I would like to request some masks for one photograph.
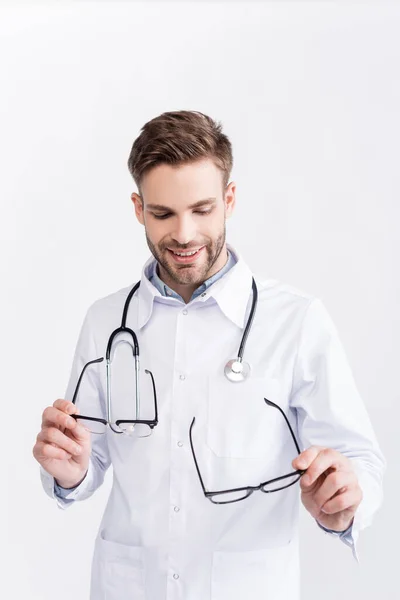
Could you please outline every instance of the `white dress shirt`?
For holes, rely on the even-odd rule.
[[[203,494],[189,445],[189,428],[194,415],[193,441],[205,486],[210,491],[253,485],[292,472],[291,462],[297,453],[281,413],[265,404],[264,397],[278,404],[285,412],[303,449],[315,444],[336,449],[352,460],[364,495],[347,539],[357,561],[356,543],[360,530],[369,525],[382,500],[382,478],[386,465],[334,325],[321,300],[274,279],[255,278],[259,293],[256,315],[246,345],[244,359],[251,364],[251,376],[243,383],[230,383],[224,376],[224,364],[236,356],[251,305],[251,271],[236,250],[228,246],[238,262],[201,294],[184,306],[179,299],[162,295],[148,279],[155,262],[151,257],[143,268],[140,288],[132,298],[126,324],[137,333],[140,348],[141,418],[153,419],[154,407],[146,369],[152,370],[157,390],[159,422],[150,438],[136,439],[116,434],[108,427],[105,435],[92,435],[92,452],[87,475],[81,484],[62,498],[55,495],[53,478],[41,468],[42,481],[46,491],[62,509],[91,496],[102,483],[106,468],[113,465],[113,485],[95,542],[91,584],[91,600],[231,600],[263,594],[267,600],[299,599],[298,514],[301,497],[298,484],[270,495],[257,491],[244,501],[225,505],[213,505]],[[124,303],[132,285],[93,303],[88,310],[79,337],[65,398],[71,399],[83,364],[104,355],[110,333],[120,325]],[[92,365],[82,383],[77,402],[81,414],[106,418],[106,378],[104,362]],[[114,370],[111,380],[122,383],[113,390],[113,419],[134,418],[134,401],[124,391],[130,382],[124,370]]]

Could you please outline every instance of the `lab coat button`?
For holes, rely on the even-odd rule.
[[[179,579],[179,575],[175,573],[174,575],[173,573],[173,577],[175,580]]]
[[[185,380],[185,375],[183,374],[180,375],[180,380]]]
[[[183,446],[183,442],[182,441],[178,441],[177,444],[180,448],[181,447]]]
[[[175,512],[179,512],[180,510],[181,509],[177,506],[175,506],[174,509]]]
[[[201,295],[201,297],[205,297],[206,295],[206,294],[204,291]]]
[[[188,314],[188,310],[184,309],[182,312],[183,315],[187,315]]]

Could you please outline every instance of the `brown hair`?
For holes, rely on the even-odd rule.
[[[233,162],[231,142],[222,131],[222,125],[201,112],[183,110],[166,112],[152,119],[143,126],[140,134],[133,144],[128,161],[128,167],[141,195],[140,186],[143,176],[151,169],[159,164],[179,165],[203,159],[210,158],[223,173],[224,188],[227,186],[232,168]]]

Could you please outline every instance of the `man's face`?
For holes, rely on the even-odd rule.
[[[154,168],[145,175],[142,182],[142,197],[132,194],[138,220],[145,226],[147,243],[151,252],[162,269],[176,284],[197,286],[223,267],[226,261],[225,240],[225,220],[232,212],[235,201],[235,187],[232,182],[224,191],[222,172],[208,159],[175,167],[163,164]]]

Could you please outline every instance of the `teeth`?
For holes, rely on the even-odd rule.
[[[193,252],[182,253],[174,252],[175,255],[182,256],[182,257],[191,256],[197,253],[197,251],[193,251]]]

